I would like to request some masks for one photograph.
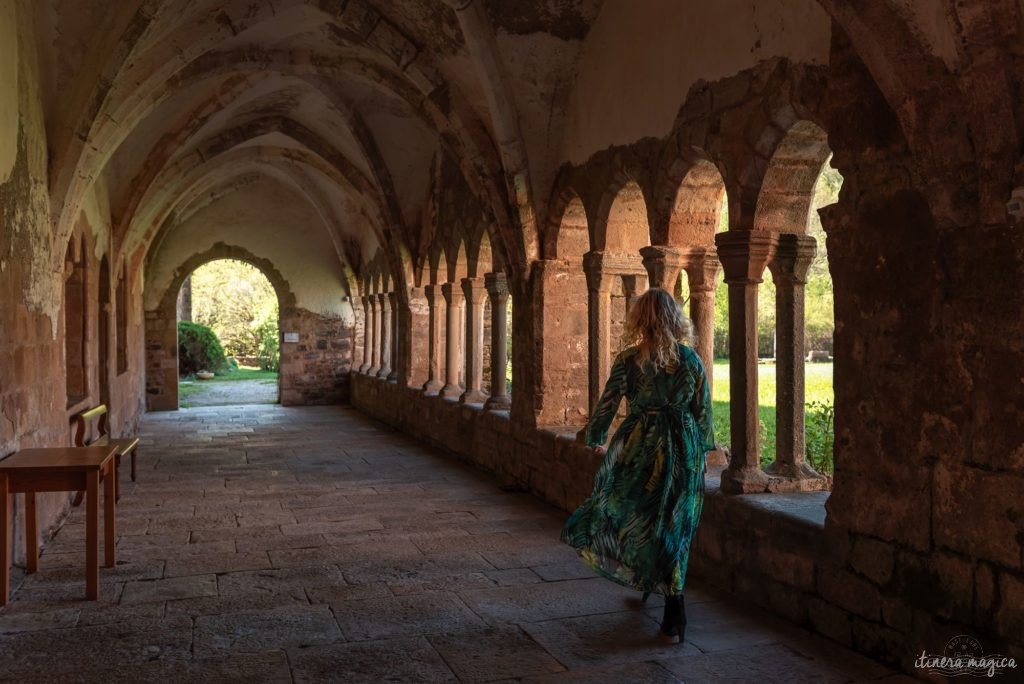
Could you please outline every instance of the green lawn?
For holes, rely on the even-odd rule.
[[[261,380],[265,384],[277,384],[279,374],[275,371],[265,371],[255,367],[242,366],[227,375],[218,375],[209,380],[182,380],[179,384],[179,401],[183,407],[187,407],[186,399],[202,391],[205,385],[213,383],[232,382],[246,380]]]
[[[761,427],[760,436],[762,464],[773,462],[775,454],[776,410],[776,370],[774,364],[760,364],[759,368],[758,387]],[[729,389],[729,365],[727,360],[719,360],[714,363],[713,400],[716,438],[720,444],[728,445],[730,440]],[[814,402],[833,404],[833,363],[808,363],[805,367],[806,402],[810,404]],[[811,427],[811,416],[808,416],[807,438],[809,452],[815,445],[815,435]],[[831,452],[831,444],[821,445],[824,451]]]

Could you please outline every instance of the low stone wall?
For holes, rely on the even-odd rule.
[[[864,613],[873,610],[852,573],[832,566],[824,535],[826,492],[779,494],[724,495],[719,490],[719,468],[709,469],[702,520],[690,566],[691,574],[841,643],[893,664],[909,655],[902,646],[902,636]],[[569,512],[589,495],[600,458],[574,441],[574,430],[515,429],[507,413],[484,412],[480,407],[463,405],[360,374],[352,374],[352,403],[356,408],[396,428],[496,475],[510,486],[520,487]],[[906,610],[894,603],[886,608],[894,616]]]

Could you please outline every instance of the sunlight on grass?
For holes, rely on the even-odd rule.
[[[191,408],[189,398],[203,392],[204,388],[212,384],[236,382],[241,381],[258,381],[262,384],[277,384],[279,374],[275,371],[267,371],[256,367],[241,366],[225,375],[218,375],[209,380],[186,379],[182,378],[179,382],[179,404],[181,408]]]
[[[776,448],[776,369],[774,364],[763,364],[758,366],[758,387],[760,418],[762,427],[760,436],[762,464],[767,464],[774,460]],[[721,444],[726,445],[730,443],[729,386],[729,365],[727,360],[715,361],[713,376],[713,405],[716,439]],[[833,363],[809,363],[805,365],[806,385],[806,403],[819,402],[833,403]]]

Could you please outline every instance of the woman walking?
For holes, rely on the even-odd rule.
[[[623,395],[628,401],[629,412],[611,439],[591,495],[566,523],[560,539],[577,549],[584,561],[607,579],[648,594],[654,592],[666,596],[661,631],[666,637],[683,642],[686,623],[683,593],[689,553],[703,504],[705,453],[715,448],[709,386],[702,361],[689,345],[693,327],[671,295],[663,289],[653,288],[644,293],[630,310],[624,336],[627,347],[616,358],[603,393],[581,437],[600,452]]]

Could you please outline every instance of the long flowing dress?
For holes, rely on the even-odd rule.
[[[613,436],[589,498],[572,514],[562,530],[561,539],[579,552],[581,559],[601,575],[630,588],[673,596],[683,593],[690,548],[699,521],[703,501],[706,452],[715,448],[711,401],[705,369],[699,357],[689,346],[678,344],[679,363],[656,371],[649,362],[643,369],[636,362],[637,347],[628,348],[617,356],[603,393],[586,427],[586,443],[591,446],[603,445],[623,395],[628,400],[629,412]]]

